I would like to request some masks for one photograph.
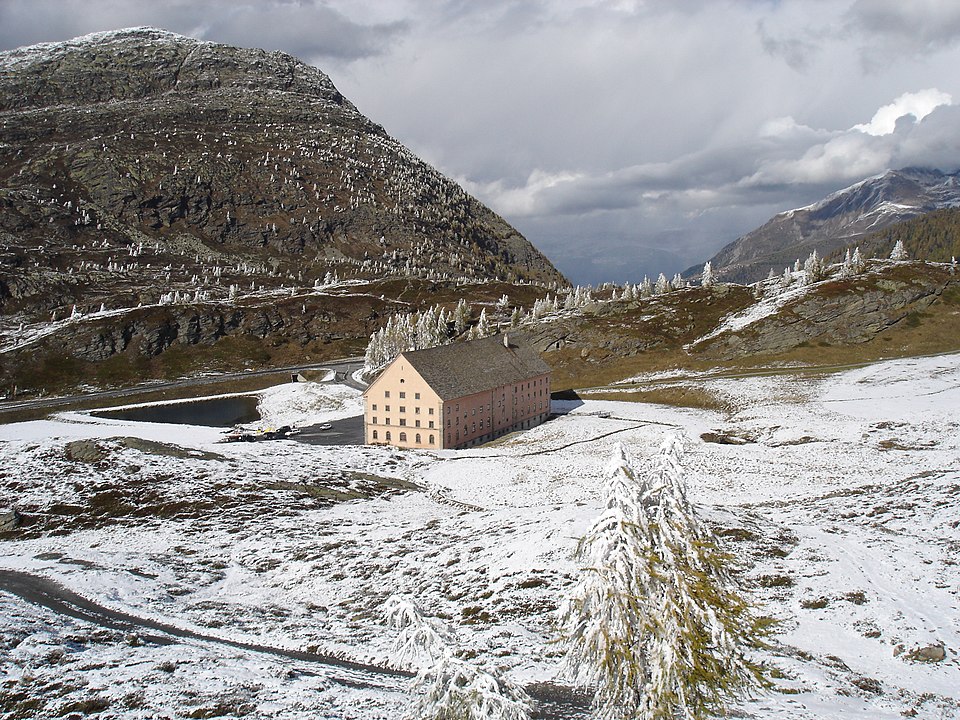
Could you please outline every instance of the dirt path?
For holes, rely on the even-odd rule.
[[[322,666],[327,669],[326,675],[331,681],[350,687],[381,690],[404,693],[408,690],[413,673],[379,666],[353,662],[333,656],[266,646],[213,636],[150,619],[107,608],[66,588],[55,581],[23,572],[0,569],[0,591],[16,595],[28,602],[48,608],[54,612],[105,628],[136,633],[143,641],[163,645],[187,641],[212,643],[261,654]],[[589,701],[567,687],[544,684],[526,688],[540,707],[534,717],[544,720],[569,720],[587,717]]]

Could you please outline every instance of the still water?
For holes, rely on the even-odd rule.
[[[218,427],[230,427],[239,424],[252,422],[261,419],[257,410],[258,398],[253,395],[221,398],[215,398],[186,402],[173,403],[117,410],[96,411],[90,414],[99,417],[141,422],[186,424]]]

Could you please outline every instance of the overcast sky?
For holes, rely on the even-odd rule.
[[[811,203],[828,193],[889,168],[922,165],[955,171],[960,165],[960,4],[957,0],[447,0],[223,0],[0,0],[0,50],[120,27],[152,25],[206,40],[287,51],[324,70],[364,114],[508,219],[576,282],[639,280],[644,274],[671,273],[702,261],[777,212]]]

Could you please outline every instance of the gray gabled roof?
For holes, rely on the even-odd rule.
[[[402,353],[403,356],[439,396],[443,400],[450,400],[489,390],[499,386],[522,382],[532,377],[550,373],[551,369],[534,349],[513,337],[509,337],[509,347],[505,346],[503,334],[485,338]]]

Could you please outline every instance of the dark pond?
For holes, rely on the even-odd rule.
[[[105,418],[144,422],[186,424],[219,427],[231,427],[238,424],[251,422],[261,419],[257,410],[258,399],[256,396],[236,396],[238,397],[215,398],[186,402],[182,402],[117,410],[97,411],[90,414]]]

